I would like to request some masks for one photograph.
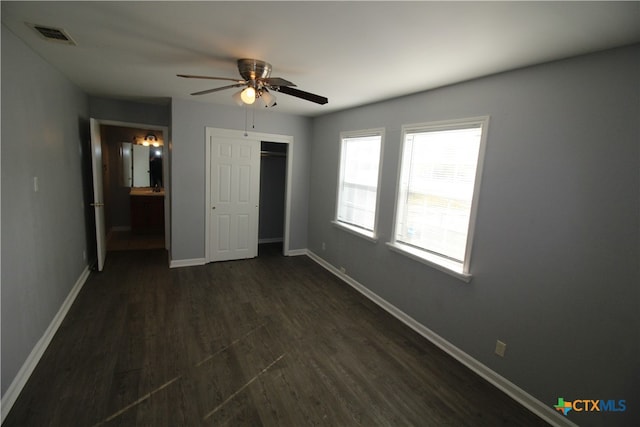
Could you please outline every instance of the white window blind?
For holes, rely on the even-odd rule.
[[[394,238],[394,242],[409,246],[413,252],[423,252],[426,258],[436,259],[440,258],[446,266],[456,265],[461,273],[466,259],[470,241],[469,236],[472,212],[472,207],[484,121],[452,123],[405,129],[404,136]]]
[[[382,137],[381,131],[373,134],[359,135],[351,133],[341,137],[341,156],[338,185],[338,195],[336,221],[341,223],[372,232],[375,230],[379,172]]]

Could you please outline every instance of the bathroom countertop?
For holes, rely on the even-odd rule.
[[[165,196],[165,193],[164,188],[157,192],[154,192],[152,188],[150,187],[135,187],[130,189],[130,196],[154,196],[156,197],[161,196]]]

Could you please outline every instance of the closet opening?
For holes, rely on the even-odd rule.
[[[285,232],[286,189],[288,144],[275,142],[261,141],[260,164],[259,225],[258,230],[259,256],[271,254],[283,255],[284,251],[283,245]]]

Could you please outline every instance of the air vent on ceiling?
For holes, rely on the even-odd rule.
[[[72,38],[62,29],[28,23],[26,24],[33,29],[43,38],[49,41],[72,45],[76,45]]]

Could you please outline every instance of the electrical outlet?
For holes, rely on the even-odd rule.
[[[322,249],[323,251],[327,249],[326,248],[325,242],[322,242]]]
[[[504,357],[505,355],[506,348],[507,344],[499,340],[496,341],[495,354],[501,357]]]
[[[34,192],[38,192],[39,190],[39,181],[37,176],[34,176],[33,179],[33,186]]]

